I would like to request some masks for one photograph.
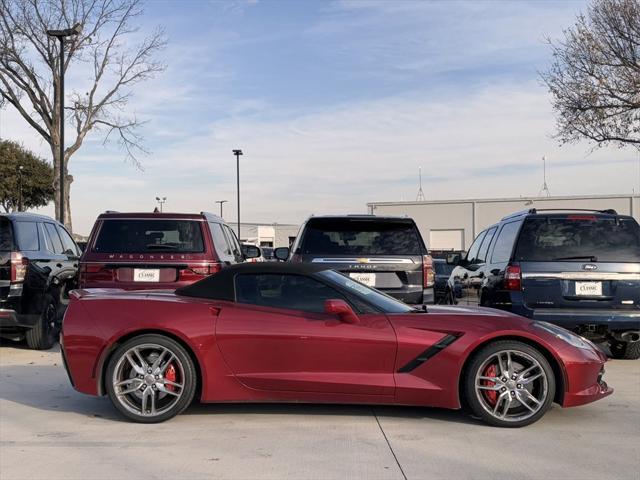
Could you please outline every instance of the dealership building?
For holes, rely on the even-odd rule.
[[[241,223],[240,230],[240,240],[244,242],[263,247],[288,247],[293,241],[298,233],[299,225],[291,224],[269,223]],[[237,226],[233,221],[228,222],[235,232]]]
[[[367,204],[369,213],[377,215],[408,216],[415,220],[425,241],[430,249],[445,249],[464,250],[468,249],[476,235],[502,218],[515,212],[534,208],[539,209],[591,209],[595,210],[614,209],[618,214],[630,215],[640,222],[640,195],[614,195],[532,197],[455,200],[442,200],[407,202],[372,202]]]

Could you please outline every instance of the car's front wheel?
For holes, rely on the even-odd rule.
[[[534,347],[518,341],[505,340],[491,343],[474,355],[466,369],[463,386],[465,399],[474,414],[491,425],[503,427],[520,427],[528,425],[540,419],[552,404],[555,393],[555,380],[552,368],[542,353]]]
[[[193,400],[197,383],[195,367],[189,355],[179,343],[165,336],[150,334],[132,338],[119,347],[110,358],[106,374],[106,389],[111,401],[120,412],[131,420],[142,423],[155,423],[167,420],[182,412]]]

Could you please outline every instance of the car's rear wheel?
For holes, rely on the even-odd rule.
[[[474,414],[491,425],[503,427],[520,427],[528,425],[540,419],[550,407],[555,394],[555,380],[552,368],[542,353],[530,345],[517,341],[505,340],[491,343],[475,354],[467,368],[463,384],[465,399]]]
[[[189,355],[179,343],[165,336],[151,334],[136,337],[127,341],[114,352],[109,361],[106,376],[106,389],[111,401],[118,410],[129,419],[142,423],[155,423],[167,420],[182,412],[193,400],[197,383],[195,367]]]
[[[616,359],[640,359],[640,341],[633,342],[615,341],[611,343],[611,355]]]
[[[44,299],[44,305],[40,316],[36,324],[30,329],[26,331],[25,335],[27,344],[29,348],[39,350],[46,350],[51,348],[55,342],[56,338],[57,320],[57,305],[52,296],[47,294]]]

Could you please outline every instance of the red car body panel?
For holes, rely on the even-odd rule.
[[[573,406],[597,400],[614,392],[598,378],[607,356],[595,349],[579,349],[534,326],[530,320],[508,313],[490,309],[432,306],[427,313],[360,315],[358,324],[342,323],[337,316],[239,304],[232,302],[183,297],[170,292],[145,291],[135,292],[92,290],[73,291],[64,319],[62,338],[64,360],[73,385],[79,391],[93,395],[104,394],[102,377],[108,357],[122,340],[138,333],[149,332],[164,333],[181,341],[192,353],[201,376],[201,402],[281,401],[421,405],[456,409],[460,407],[459,382],[465,362],[475,350],[491,340],[509,337],[532,343],[545,351],[562,376],[557,397],[562,406]],[[407,372],[398,371],[449,335],[456,337],[454,341],[424,362]]]

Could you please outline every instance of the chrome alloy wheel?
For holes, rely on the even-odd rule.
[[[491,355],[485,360],[477,371],[475,378],[475,393],[483,409],[498,420],[510,422],[517,422],[525,420],[533,416],[545,405],[549,391],[549,384],[546,373],[539,361],[525,352],[514,350],[502,350]]]
[[[115,366],[111,380],[116,399],[125,409],[134,414],[150,417],[159,416],[171,409],[182,397],[184,390],[185,375],[184,367],[176,354],[167,347],[151,343],[133,346],[121,356]]]

